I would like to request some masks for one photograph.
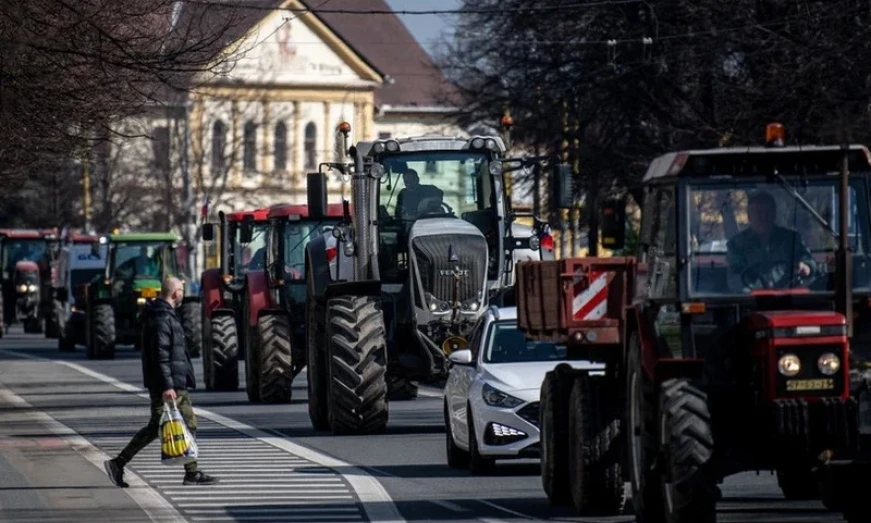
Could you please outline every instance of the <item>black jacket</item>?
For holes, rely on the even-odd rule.
[[[196,387],[195,376],[192,363],[186,349],[183,327],[175,311],[168,302],[158,298],[148,302],[143,314],[142,333],[142,362],[144,385],[152,395],[157,395],[170,388],[178,390],[192,390]]]

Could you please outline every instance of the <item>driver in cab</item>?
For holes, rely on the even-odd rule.
[[[732,237],[727,243],[727,261],[729,268],[729,285],[734,291],[747,292],[753,289],[788,287],[795,277],[806,278],[815,273],[816,265],[807,246],[799,232],[776,225],[775,221],[777,208],[775,198],[768,192],[760,191],[751,195],[748,202],[748,215],[749,227]]]
[[[408,169],[403,172],[403,180],[405,187],[400,192],[397,199],[396,214],[396,218],[404,220],[412,220],[418,217],[420,212],[429,212],[431,208],[441,208],[441,203],[443,195],[443,191],[432,185],[421,185],[419,182],[419,175],[414,169]],[[422,203],[426,203],[424,209],[420,209]]]

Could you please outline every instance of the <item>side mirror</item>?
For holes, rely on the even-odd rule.
[[[449,360],[454,364],[464,366],[468,366],[473,365],[473,356],[471,350],[464,349],[453,352],[449,355]]]
[[[551,186],[551,207],[554,209],[560,208],[567,209],[573,207],[574,201],[573,177],[572,166],[566,163],[555,164],[552,175]]]
[[[253,227],[254,217],[250,214],[244,216],[240,226],[240,243],[246,244],[251,242],[253,238]]]
[[[308,217],[315,219],[321,219],[325,217],[327,213],[327,191],[326,176],[320,172],[307,174],[307,195]]]
[[[202,240],[206,242],[212,242],[215,238],[215,225],[211,223],[206,223],[202,225],[201,236]]]
[[[624,248],[625,244],[626,213],[625,208],[625,202],[620,199],[610,199],[603,203],[601,222],[601,239],[603,247],[612,250],[619,250]]]

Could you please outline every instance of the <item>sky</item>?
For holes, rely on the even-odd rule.
[[[427,52],[432,53],[442,35],[451,33],[453,23],[450,16],[444,15],[409,15],[399,15],[412,34],[421,44]],[[404,10],[413,11],[446,10],[459,9],[462,0],[386,0],[391,8],[398,11]]]

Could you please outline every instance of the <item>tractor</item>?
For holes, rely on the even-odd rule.
[[[490,302],[501,300],[513,277],[514,249],[539,250],[542,235],[537,228],[518,229],[504,191],[504,141],[499,137],[474,136],[469,138],[430,136],[402,139],[381,139],[346,147],[350,124],[339,125],[341,153],[348,155],[349,163],[321,164],[350,180],[351,200],[346,218],[329,233],[311,240],[305,251],[306,294],[307,372],[309,391],[309,415],[316,430],[332,430],[332,434],[369,434],[384,430],[388,419],[388,381],[436,380],[446,378],[449,353],[466,347],[469,333]]]
[[[820,499],[827,508],[843,513],[848,521],[866,521],[868,510],[863,496],[871,468],[871,224],[869,213],[871,154],[864,146],[786,146],[782,124],[767,127],[765,146],[671,152],[653,160],[643,178],[639,245],[636,257],[588,258],[518,263],[516,289],[519,325],[528,338],[565,344],[569,357],[606,363],[606,373],[597,376],[562,365],[546,375],[541,387],[539,411],[543,486],[551,503],[573,505],[582,515],[617,515],[625,504],[624,478],[631,483],[635,515],[640,523],[671,521],[714,522],[723,478],[745,471],[771,471],[786,499]],[[607,200],[602,213],[602,242],[617,250],[623,246],[627,211],[624,200]]]
[[[86,306],[75,301],[77,289],[86,288],[91,281],[104,276],[107,261],[108,247],[107,243],[99,243],[99,236],[72,234],[63,239],[62,247],[57,257],[55,286],[52,297],[52,307],[54,316],[59,328],[58,347],[59,351],[73,351],[77,345],[86,345],[85,329],[86,325]]]
[[[206,389],[216,391],[234,391],[238,389],[239,381],[238,362],[240,355],[238,350],[246,345],[242,337],[248,330],[241,327],[246,324],[241,318],[243,289],[250,259],[245,252],[264,246],[268,222],[266,209],[229,213],[219,212],[219,223],[216,230],[215,224],[209,223],[203,226],[202,235],[203,241],[212,241],[217,237],[219,244],[219,267],[205,270],[201,277],[203,349],[203,372]]]
[[[5,326],[13,324],[16,320],[16,289],[14,283],[15,265],[21,261],[29,261],[39,264],[46,255],[48,247],[45,231],[17,229],[0,229],[0,270],[2,270],[2,295],[3,315],[1,323]]]
[[[247,333],[245,337],[246,390],[250,402],[287,403],[291,401],[293,379],[306,365],[305,344],[306,340],[305,325],[306,284],[305,275],[305,246],[312,239],[329,233],[342,218],[342,204],[326,205],[326,184],[323,175],[308,176],[309,194],[321,194],[324,200],[307,205],[279,205],[269,208],[267,237],[263,252],[265,265],[262,269],[251,268],[247,273],[243,306],[243,316]],[[325,189],[318,193],[317,188]]]
[[[23,260],[16,263],[13,274],[13,282],[15,290],[15,320],[22,324],[25,333],[34,333],[39,334],[43,332],[43,321],[40,315],[41,309],[40,301],[42,284],[39,266],[33,261]]]
[[[192,293],[190,283],[179,268],[179,258],[176,249],[178,238],[171,233],[134,233],[103,236],[94,247],[96,252],[101,244],[108,244],[108,261],[104,273],[86,286],[84,299],[78,301],[85,306],[85,329],[87,352],[89,359],[114,358],[116,344],[131,344],[138,350],[142,346],[140,316],[148,300],[157,298],[164,277],[175,276],[185,281],[185,299],[179,309],[179,317],[184,328],[186,346],[191,357],[199,357],[202,342],[200,298]]]

